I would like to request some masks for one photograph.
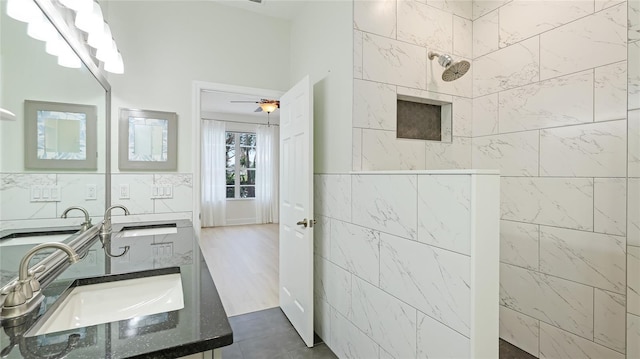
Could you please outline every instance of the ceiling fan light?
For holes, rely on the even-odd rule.
[[[277,104],[275,103],[268,102],[266,103],[260,103],[259,106],[264,112],[270,113],[276,110],[277,108]]]

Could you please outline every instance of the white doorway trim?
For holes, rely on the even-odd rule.
[[[267,89],[255,88],[224,84],[199,81],[192,81],[192,158],[193,180],[193,224],[195,235],[200,239],[201,222],[200,218],[201,204],[201,123],[202,116],[201,111],[201,92],[204,90],[232,93],[268,98],[279,98],[285,93],[282,91]]]

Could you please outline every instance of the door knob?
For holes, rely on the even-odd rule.
[[[308,222],[306,218],[305,218],[301,221],[299,221],[295,224],[299,225],[303,225],[306,228],[308,226]]]

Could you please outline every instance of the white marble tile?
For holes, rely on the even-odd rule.
[[[459,56],[472,59],[473,57],[473,38],[472,34],[473,28],[473,21],[457,16],[453,16],[453,55]]]
[[[427,60],[427,90],[440,93],[471,98],[473,97],[473,75],[474,69],[473,64],[467,73],[457,80],[448,82],[443,80],[442,76],[444,69],[438,62],[437,57],[432,60]],[[472,62],[471,59],[459,57],[454,57],[454,61],[465,60]],[[430,50],[434,50],[431,47]]]
[[[358,128],[353,128],[352,131],[352,171],[361,171],[362,169],[362,129]]]
[[[595,69],[594,111],[594,117],[595,121],[603,121],[620,119],[624,119],[627,114],[626,108],[627,94],[627,61],[616,63],[601,67]]]
[[[626,177],[626,162],[625,158],[627,139],[626,133],[627,125],[625,120],[620,120],[542,130],[540,134],[540,175],[551,176],[616,177]]]
[[[598,289],[594,289],[594,341],[611,349],[621,352],[625,352],[625,319],[626,315],[625,302],[625,296]]]
[[[426,89],[426,75],[427,53],[425,48],[403,42],[365,33],[363,36],[363,79],[409,87],[422,89]]]
[[[640,247],[628,246],[627,251],[627,286],[627,312],[636,315],[640,315]]]
[[[80,206],[84,208],[89,212],[90,216],[103,216],[105,208],[105,174],[72,174],[58,173],[56,177],[57,184],[60,190],[60,201],[57,205],[57,210],[56,217],[60,217],[65,209],[71,206]],[[91,200],[87,200],[87,185],[96,185],[96,199]],[[78,211],[73,211],[69,213],[69,217],[74,217],[83,218],[82,212]],[[84,220],[76,221],[78,225]]]
[[[525,85],[539,80],[539,65],[540,61],[539,44],[538,38],[534,37],[478,58],[474,59],[473,82],[473,91],[474,97],[485,95],[508,89]]]
[[[31,202],[31,191],[34,186],[56,186],[56,174],[33,174],[17,173],[15,174],[2,174],[0,177],[0,213],[2,213],[2,220],[40,219],[49,218],[56,218],[56,202]]]
[[[396,131],[396,126],[397,99],[395,86],[375,82],[360,80],[354,80],[354,84],[353,123],[353,127],[389,130]]]
[[[369,228],[365,228],[341,221],[333,220],[331,227],[331,261],[370,282],[376,284],[379,282],[379,257],[380,233]]]
[[[330,259],[330,251],[331,219],[327,217],[321,215],[315,214],[315,218],[317,222],[313,228],[314,236],[314,254],[326,259]]]
[[[500,221],[500,261],[506,263],[534,270],[538,270],[539,264],[539,226],[534,224],[506,221]]]
[[[640,178],[628,178],[628,200],[627,207],[628,205],[627,214],[627,241],[628,245],[640,246]]]
[[[323,300],[327,300],[327,287],[329,275],[329,264],[331,264],[328,259],[323,258],[316,254],[314,254],[314,267],[313,272],[314,286],[313,284],[314,295]]]
[[[417,358],[471,358],[471,347],[470,339],[455,331],[421,312],[418,312],[417,347]]]
[[[112,204],[121,204],[128,208],[130,215],[154,213],[153,200],[151,199],[154,174],[112,174],[111,191],[111,200]],[[120,198],[120,189],[121,185],[129,185],[129,199]],[[114,215],[121,213],[114,211]]]
[[[591,338],[593,334],[593,288],[588,286],[506,264],[500,264],[500,304],[509,308],[525,314],[534,318],[551,324],[581,336]]]
[[[636,0],[628,0],[628,41],[631,42],[638,40],[640,40],[640,2]],[[609,3],[615,1],[620,2],[620,0],[611,0],[607,2],[606,0],[601,0]],[[597,4],[599,0],[596,0]]]
[[[542,0],[544,1],[515,0],[499,8],[500,26],[500,46],[503,47],[516,43],[522,40],[555,28],[587,15],[593,13],[593,0],[562,1]]]
[[[378,288],[354,276],[353,285],[353,303],[352,322],[395,358],[414,358],[416,354],[416,309],[404,303]]]
[[[405,96],[412,97],[419,99],[426,99],[444,102],[452,103],[455,98],[451,95],[435,92],[406,87],[398,86],[397,89],[397,95],[401,96]]]
[[[626,3],[610,8],[549,31],[540,35],[540,79],[546,79],[615,62],[626,60]]]
[[[623,178],[596,178],[594,182],[594,231],[597,232],[618,235],[625,235],[626,231],[626,180]]]
[[[473,104],[472,99],[461,97],[453,97],[452,112],[453,110],[453,136],[462,137],[471,137],[473,128]]]
[[[496,93],[485,96],[473,98],[473,122],[472,131],[474,137],[494,134],[498,134],[498,94]]]
[[[443,10],[454,14],[455,15],[468,19],[472,19],[472,14],[473,6],[472,1],[468,0],[426,0],[426,3],[429,5]]]
[[[397,359],[392,356],[392,355],[387,352],[381,347],[380,348],[379,359]]]
[[[540,271],[548,274],[619,293],[624,293],[626,285],[625,281],[626,271],[625,263],[626,249],[626,242],[624,237],[552,227],[540,226]]]
[[[455,175],[418,175],[418,240],[431,245],[464,254],[469,255],[471,244],[470,240],[471,234],[471,177]]]
[[[332,347],[331,338],[330,328],[331,318],[331,310],[329,304],[325,301],[315,294],[314,299],[314,330],[317,335],[330,347]]]
[[[640,317],[632,314],[627,314],[627,331],[626,350],[627,358],[640,358]]]
[[[539,135],[539,131],[528,131],[524,132],[520,132],[472,138],[472,160],[474,168],[485,169],[499,169],[502,176],[538,176]]]
[[[584,178],[530,178],[502,177],[501,182],[501,205],[502,219],[586,230],[593,230],[593,180]]]
[[[400,236],[404,238],[415,239],[417,235],[417,203],[416,199],[417,187],[417,176],[413,175],[353,175],[353,223],[369,228]]]
[[[602,346],[591,341],[544,323],[540,323],[540,359],[574,358],[595,359],[624,359],[625,355]]]
[[[321,275],[320,279],[325,293],[325,298],[330,305],[341,314],[347,317],[351,314],[352,282],[352,275],[346,270],[324,259],[320,259],[319,262],[322,263],[321,270]]]
[[[595,10],[596,12],[623,2],[625,0],[595,0]],[[631,3],[632,1],[628,2]]]
[[[549,80],[502,92],[499,95],[499,128],[501,133],[561,126],[584,123],[593,121],[593,70],[588,71]]]
[[[628,112],[628,161],[628,177],[640,177],[640,110],[634,110]]]
[[[331,318],[331,332],[330,347],[337,357],[346,359],[379,358],[379,346],[371,339],[346,318],[332,309]]]
[[[500,338],[537,357],[539,356],[539,321],[533,318],[500,305],[499,320],[499,328]]]
[[[314,209],[315,213],[329,217],[346,221],[351,220],[351,175],[316,175],[314,178]]]
[[[505,4],[513,0],[477,0],[473,2],[473,19],[475,20],[484,15],[496,9]]]
[[[154,174],[154,184],[158,186],[171,186],[172,190],[173,198],[167,199],[154,199],[154,213],[179,212],[184,212],[193,210],[193,187],[192,174],[188,173],[181,174]]]
[[[471,139],[463,137],[453,137],[451,143],[427,141],[425,144],[426,148],[426,160],[425,169],[467,169],[471,168]]]
[[[453,49],[453,16],[452,14],[412,0],[398,0],[398,6],[397,39],[423,47],[427,47],[448,53],[451,53]]]
[[[362,129],[362,170],[416,170],[425,168],[425,141],[409,139],[402,139],[396,138],[396,131],[391,131]]]
[[[447,326],[466,336],[470,336],[470,257],[420,243],[382,233],[381,238],[381,258],[380,287],[386,291]]]
[[[353,2],[354,29],[372,33],[391,38],[396,38],[396,0],[357,0]]]
[[[628,44],[628,99],[627,103],[628,109],[640,109],[640,41],[635,41]]]
[[[497,10],[484,15],[473,22],[473,57],[474,59],[499,49],[499,15]]]
[[[363,33],[357,30],[353,30],[353,44],[354,48],[353,55],[353,60],[354,62],[353,67],[354,79],[361,79],[363,75],[362,64],[363,66]]]

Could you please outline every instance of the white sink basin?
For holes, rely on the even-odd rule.
[[[137,317],[177,310],[184,308],[183,293],[180,272],[162,275],[77,286],[72,288],[70,293],[59,304],[51,308],[51,315],[43,317],[29,332],[26,336],[35,336],[94,325],[130,319]]]
[[[130,229],[126,229],[122,230],[122,237],[132,237],[145,236],[158,235],[173,234],[177,233],[177,227],[160,227],[148,228]]]

